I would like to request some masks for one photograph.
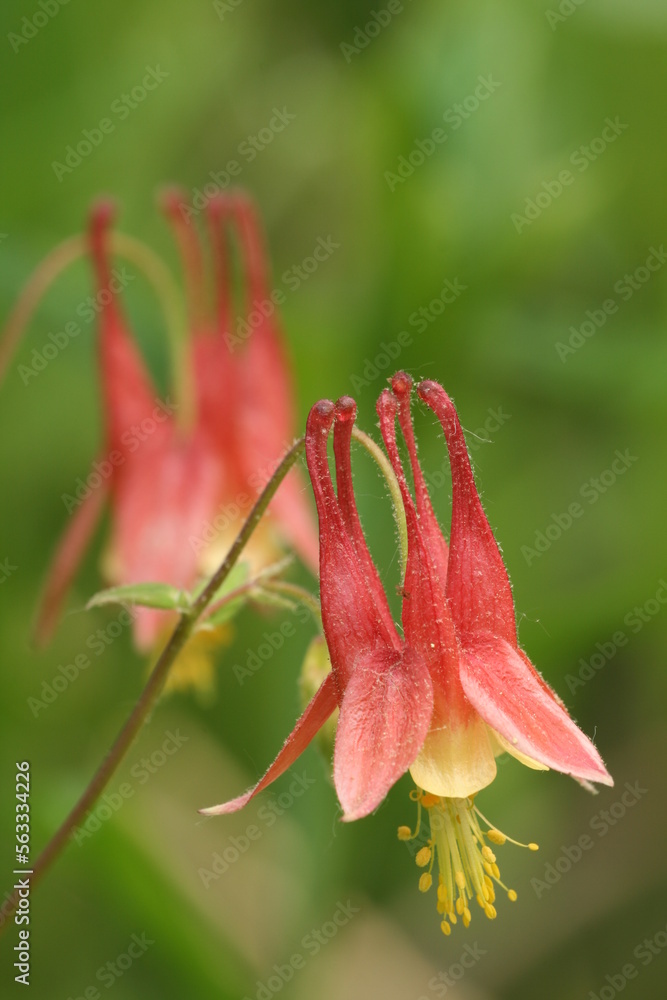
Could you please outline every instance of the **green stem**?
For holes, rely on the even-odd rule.
[[[23,288],[5,324],[0,345],[0,382],[3,377],[13,354],[36,309],[47,290],[60,273],[87,251],[86,237],[80,234],[67,239],[52,250],[35,270]]]
[[[231,571],[281,483],[304,449],[305,440],[302,436],[292,447],[283,458],[255,504],[223,562],[189,610],[183,613],[175,629],[162,652],[136,704],[102,763],[76,804],[37,859],[28,878],[30,889],[34,888],[61,854],[72,832],[83,820],[107,785],[157,701],[170,669],[190,637],[197,622]],[[0,935],[10,922],[10,918],[18,906],[19,896],[16,890],[9,898],[3,908],[5,920],[0,927]]]
[[[303,604],[309,610],[320,627],[322,623],[320,605],[317,597],[301,586],[286,581],[278,580],[272,580],[262,585],[263,589],[291,595]]]
[[[174,383],[174,391],[178,406],[178,420],[181,427],[188,428],[193,424],[195,413],[193,374],[185,332],[187,328],[182,296],[171,272],[159,256],[141,241],[120,231],[113,231],[110,235],[110,246],[113,253],[133,263],[143,274],[152,287],[161,306],[166,326]]]
[[[193,379],[185,335],[186,325],[181,295],[170,271],[157,254],[140,241],[121,232],[114,231],[110,235],[110,246],[113,253],[130,261],[142,272],[152,287],[163,309],[175,380],[175,395],[179,403],[178,418],[184,428],[190,426],[194,418],[194,400]],[[14,352],[40,302],[57,277],[75,261],[89,253],[89,242],[86,234],[77,234],[67,239],[53,249],[36,268],[21,291],[5,325],[0,342],[0,383],[4,375]]]
[[[269,581],[275,576],[284,571],[291,563],[292,559],[288,557],[268,567],[249,580],[230,591],[226,591],[218,600],[208,605],[205,614],[208,619],[222,608],[245,595],[249,595],[267,587],[265,581]]]
[[[402,576],[404,580],[407,564],[408,548],[407,526],[404,508],[398,481],[393,469],[387,457],[372,438],[355,426],[352,431],[352,436],[363,445],[378,465],[386,481],[392,501],[394,516],[398,532]]]

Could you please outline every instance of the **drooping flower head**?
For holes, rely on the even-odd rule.
[[[475,897],[487,916],[494,917],[495,884],[502,885],[492,847],[510,838],[487,825],[473,798],[496,777],[496,756],[506,750],[530,767],[561,770],[590,786],[590,782],[613,783],[593,745],[576,726],[559,700],[518,647],[512,594],[503,561],[479,500],[461,427],[451,400],[436,382],[422,382],[417,392],[440,420],[449,452],[453,486],[451,539],[448,547],[436,519],[418,458],[410,412],[411,378],[400,372],[377,401],[381,432],[399,487],[407,525],[408,555],[402,590],[402,636],[398,633],[362,531],[353,492],[350,453],[355,404],[348,398],[317,403],[310,413],[306,435],[308,465],[319,517],[322,618],[332,669],[264,778],[244,796],[204,812],[223,813],[239,809],[292,764],[337,705],[341,706],[334,752],[334,783],[347,821],[365,816],[381,802],[390,787],[408,768],[417,786],[414,797],[430,817],[431,836],[416,861],[429,869],[421,875],[420,889],[429,889],[436,858],[439,864],[438,905],[445,934],[460,914],[465,925],[470,921],[469,901]],[[396,423],[402,431],[412,471],[414,497],[408,485],[396,439]],[[327,454],[327,441],[333,425],[336,483],[334,491]],[[409,828],[400,828],[399,837],[412,837]]]
[[[130,332],[117,294],[112,291],[111,249],[113,210],[109,203],[99,203],[90,215],[89,243],[101,302],[98,341],[106,445],[101,456],[109,475],[78,505],[57,551],[48,580],[40,620],[40,632],[44,638],[55,625],[66,591],[96,526],[108,494],[111,513],[111,532],[104,561],[105,576],[112,586],[157,581],[188,590],[222,558],[245,515],[292,440],[294,429],[294,395],[275,310],[269,295],[264,253],[255,209],[245,195],[236,193],[214,199],[206,206],[217,299],[215,308],[208,308],[202,257],[196,233],[183,219],[181,194],[171,191],[163,199],[180,248],[185,274],[190,330],[176,375],[193,390],[189,402],[171,395],[161,399]],[[317,540],[297,469],[274,500],[268,526],[254,540],[248,554],[258,568],[275,559],[282,543],[291,542],[312,566],[316,566]],[[150,649],[169,625],[168,613],[141,607],[135,613],[134,633],[139,648]],[[226,232],[237,234],[246,300],[240,317],[236,314]],[[271,314],[265,316],[265,300],[272,304]]]

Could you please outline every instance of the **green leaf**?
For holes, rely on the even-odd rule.
[[[187,591],[162,583],[141,583],[110,588],[99,592],[92,597],[86,605],[87,609],[102,606],[113,603],[127,604],[165,610],[185,610],[190,607],[191,599]]]

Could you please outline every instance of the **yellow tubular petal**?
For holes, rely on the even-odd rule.
[[[494,730],[488,727],[493,742],[495,740],[499,746],[501,752],[506,751],[520,762],[531,769],[540,770],[549,770],[548,766],[530,757],[518,750],[514,748],[510,741]]]
[[[438,728],[430,731],[420,753],[410,769],[413,780],[422,789],[435,795],[450,798],[465,798],[474,794],[491,783],[496,774],[496,765],[487,725],[478,717],[473,717],[468,724]]]

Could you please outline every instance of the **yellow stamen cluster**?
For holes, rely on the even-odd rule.
[[[438,865],[437,910],[442,917],[441,930],[448,936],[459,917],[466,928],[470,925],[472,915],[469,904],[474,898],[489,920],[496,917],[494,884],[501,887],[511,901],[517,900],[517,893],[502,883],[495,853],[486,841],[498,846],[508,842],[537,851],[538,844],[522,844],[493,827],[474,804],[474,796],[467,798],[442,798],[415,788],[410,797],[418,805],[418,819],[414,834],[407,825],[399,827],[398,838],[404,841],[416,839],[421,831],[422,809],[426,809],[429,819],[430,835],[426,844],[417,853],[415,859],[418,868],[429,868],[420,875],[419,890],[426,893],[433,884],[433,869],[437,857]],[[480,820],[486,825],[487,829],[482,828]]]

